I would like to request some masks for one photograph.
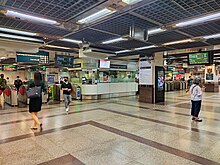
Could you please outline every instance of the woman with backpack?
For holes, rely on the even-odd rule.
[[[191,109],[192,120],[198,122],[202,122],[202,121],[198,116],[201,108],[202,96],[202,90],[200,86],[199,87],[200,81],[200,79],[199,78],[195,78],[193,82],[193,86],[192,84],[189,90],[191,97],[192,108]]]

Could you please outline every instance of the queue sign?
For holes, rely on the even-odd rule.
[[[16,61],[22,63],[36,63],[45,64],[49,63],[49,54],[50,53],[41,51],[37,53],[31,53],[21,52],[17,52],[16,55]]]

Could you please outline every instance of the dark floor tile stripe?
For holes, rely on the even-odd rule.
[[[16,110],[12,112],[1,112],[4,111],[8,111],[6,110],[0,110],[0,115],[4,115],[17,113],[21,113],[28,112],[28,105],[26,109],[27,110]],[[73,107],[81,105],[85,105],[98,103],[107,102],[106,100],[102,101],[98,101],[92,102],[87,103],[85,102],[78,104],[70,105],[70,107]],[[58,108],[56,107],[43,107],[42,111],[44,111],[49,109]],[[61,106],[60,108],[62,108]],[[19,109],[18,107],[17,109]]]
[[[122,131],[118,129],[102,124],[92,121],[90,121],[90,124],[94,126],[102,129],[116,134],[130,139],[146,145],[160,150],[177,156],[184,158],[197,163],[205,165],[220,165],[220,163],[218,163],[214,161],[198,156],[181,150],[174,148],[171,147],[154,141],[147,139],[144,138],[127,132]]]
[[[37,136],[43,135],[56,132],[64,130],[78,127],[86,125],[88,125],[90,122],[87,121],[87,122],[78,123],[74,124],[61,127],[51,129],[43,131],[37,132],[35,132],[27,134],[16,136],[9,138],[2,139],[0,140],[0,144],[8,143],[11,142],[24,139]]]
[[[134,105],[125,103],[120,103],[116,102],[113,104],[116,104],[128,106],[139,108],[140,108],[153,111],[163,112],[164,113],[175,114],[183,116],[189,116],[190,118],[191,115],[183,113],[178,112],[174,112],[160,109],[156,108],[155,109],[151,109],[147,107]],[[209,120],[220,121],[220,119],[212,118],[202,117],[205,119]]]
[[[85,164],[73,156],[69,154],[64,156],[51,160],[50,161],[39,164],[37,165],[85,165]]]
[[[212,132],[208,131],[195,128],[193,128],[181,125],[171,123],[163,121],[158,120],[145,117],[133,115],[131,114],[120,112],[114,110],[101,108],[101,109],[105,111],[110,112],[117,114],[119,114],[125,116],[131,117],[143,120],[153,122],[159,124],[161,124],[173,127],[182,129],[186,130],[190,130],[194,132],[198,132],[203,134],[215,136],[220,137],[220,134],[215,132]]]
[[[0,127],[2,125],[5,125],[17,123],[28,121],[30,121],[33,119],[29,118],[28,119],[18,120],[11,121],[5,122],[0,123]],[[98,110],[98,108],[92,108],[94,109],[90,109],[79,111],[68,112],[68,114],[73,114],[82,113],[88,112],[96,110]],[[39,119],[51,118],[54,117],[63,116],[67,115],[67,113],[63,113],[59,114],[51,115],[49,116],[39,117]]]

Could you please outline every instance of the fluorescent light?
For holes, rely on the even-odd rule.
[[[153,48],[158,46],[154,45],[151,45],[149,46],[148,46],[136,48],[133,50],[140,50]]]
[[[132,50],[122,50],[121,51],[117,51],[114,53],[118,54],[121,53],[130,52]]]
[[[182,27],[195,24],[201,23],[212,20],[219,19],[220,17],[220,13],[215,13],[217,14],[214,14],[198,18],[187,21],[186,21],[179,23],[176,24],[176,27]]]
[[[78,44],[82,43],[82,41],[72,39],[64,38],[59,40],[62,40],[60,41],[70,42]]]
[[[217,34],[205,36],[202,38],[206,39],[219,38],[220,38],[220,33]]]
[[[0,33],[0,37],[10,38],[15,39],[17,39],[29,41],[41,42],[45,42],[44,41],[39,39],[27,37],[20,36],[16,35],[12,35],[8,34]]]
[[[13,29],[3,28],[0,27],[0,31],[12,33],[21,34],[22,35],[35,36],[38,34],[36,33],[35,33],[23,31]]]
[[[42,23],[49,24],[53,24],[51,25],[58,24],[58,22],[53,20],[42,18],[37,17],[21,13],[9,10],[7,10],[5,14],[7,16],[11,17],[20,18],[22,20],[28,20]]]
[[[90,23],[96,20],[104,17],[113,13],[114,11],[115,13],[115,11],[107,9],[108,8],[105,8],[93,14],[78,21],[78,23],[82,24],[89,23]]]
[[[121,41],[126,40],[128,39],[126,39],[121,37],[119,38],[118,38],[106,41],[102,42],[102,44],[107,44]]]
[[[61,49],[70,50],[71,48],[59,46],[51,45],[46,45],[43,47],[56,48]]]
[[[170,42],[162,44],[163,45],[168,46],[166,45],[171,45],[183,43],[191,42],[195,41],[192,39],[184,39],[186,40],[182,40]]]
[[[137,3],[143,0],[122,0],[123,2],[130,5],[133,4]]]
[[[150,35],[163,32],[167,30],[166,29],[156,28],[158,29],[154,29],[148,30],[148,34]]]

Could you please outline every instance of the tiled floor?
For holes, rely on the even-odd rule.
[[[126,97],[108,100],[94,101],[73,102],[70,112],[67,114],[62,104],[52,105],[44,105],[40,117],[44,127],[43,132],[29,130],[33,123],[26,108],[19,108],[5,106],[6,110],[0,110],[0,165],[33,165],[37,164],[46,165],[115,165],[178,165],[193,165],[200,164],[209,165],[220,164],[220,93],[205,93],[202,105],[201,118],[203,118],[203,123],[198,123],[191,121],[189,96],[183,92],[171,92],[166,94],[166,102],[163,104],[154,104],[140,103],[136,97]]]

